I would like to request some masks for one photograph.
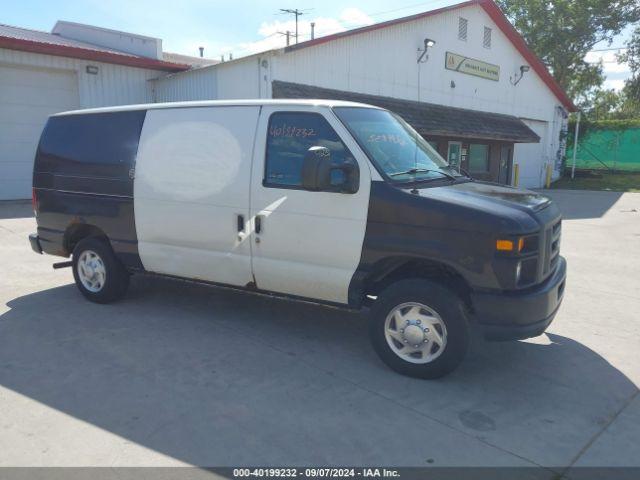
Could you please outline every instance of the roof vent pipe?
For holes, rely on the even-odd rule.
[[[203,57],[204,49],[205,48],[201,46],[200,48],[199,46],[199,51],[201,59]]]
[[[229,60],[232,60],[233,58],[233,54],[231,53],[229,53]]]
[[[311,22],[310,27],[311,25],[311,40],[314,40],[315,36],[315,22]]]
[[[224,55],[221,55],[221,62],[224,62],[225,60]]]
[[[286,33],[286,46],[289,46],[290,44],[290,38],[291,32],[287,30]]]

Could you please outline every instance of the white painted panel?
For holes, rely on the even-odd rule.
[[[249,184],[254,135],[259,113],[258,106],[210,107],[150,110],[147,114],[139,145],[134,186],[134,204],[140,256],[145,269],[150,271],[234,285],[245,285],[252,280],[250,250],[250,241],[239,237],[237,229],[237,214],[249,220]]]
[[[252,180],[251,214],[264,216],[260,242],[253,245],[253,269],[258,288],[288,294],[340,303],[348,303],[348,286],[360,260],[367,219],[371,179],[368,160],[343,126],[328,109],[320,107],[270,107],[264,107],[256,142]],[[326,118],[358,161],[360,172],[360,188],[356,194],[346,194],[263,187],[263,182],[268,116],[275,111],[313,111],[326,114]]]
[[[70,71],[24,67],[0,64],[0,199],[30,198],[34,156],[42,129],[49,115],[61,111],[77,108],[79,103],[78,83],[75,71]]]
[[[541,137],[540,143],[516,144],[514,150],[514,164],[519,164],[519,186],[525,188],[538,188],[543,186],[545,175],[544,170],[547,162],[549,161],[547,144],[548,140],[548,132],[549,124],[545,122],[529,120],[523,120],[526,125]]]

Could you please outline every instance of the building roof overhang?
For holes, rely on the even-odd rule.
[[[516,116],[451,107],[428,103],[337,90],[280,81],[272,81],[272,98],[297,98],[342,100],[372,105],[392,111],[398,114],[422,135],[433,136],[519,143],[538,143],[541,138]]]

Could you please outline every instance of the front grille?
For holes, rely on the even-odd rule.
[[[543,258],[543,278],[547,278],[555,269],[558,263],[559,259],[561,232],[561,220],[558,220],[545,230]]]

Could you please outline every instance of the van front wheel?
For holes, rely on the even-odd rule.
[[[129,273],[116,257],[108,243],[98,238],[90,237],[79,242],[73,250],[73,273],[76,285],[84,297],[95,303],[109,303],[119,299],[125,294],[129,284]]]
[[[373,306],[370,322],[370,335],[374,348],[380,357],[390,368],[404,375],[426,379],[440,378],[454,370],[464,358],[468,347],[469,333],[462,300],[451,291],[429,280],[415,279],[400,281],[391,285],[380,294]]]

